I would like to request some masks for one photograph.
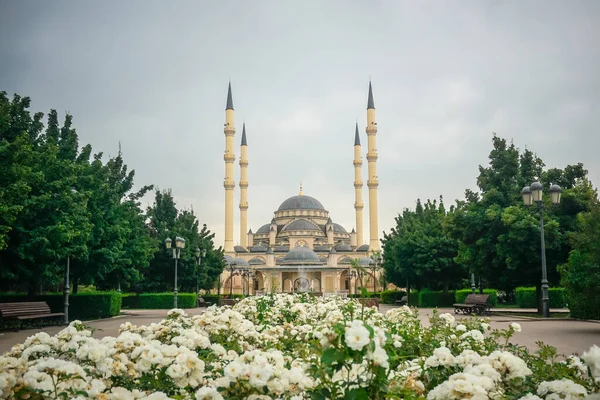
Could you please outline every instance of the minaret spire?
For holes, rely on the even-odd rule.
[[[369,81],[369,85],[368,100],[367,109],[375,109],[372,90],[372,85],[370,79]]]
[[[302,196],[303,194],[303,186],[301,181],[300,184],[300,188],[299,195]]]
[[[248,186],[247,169],[248,163],[247,146],[245,122],[243,124],[241,144],[241,154],[239,162],[240,168],[240,180],[239,184],[240,190],[240,202],[239,206],[240,210],[240,245],[243,247],[247,247],[247,212],[248,208],[247,193]]]
[[[378,180],[376,164],[378,157],[376,141],[377,129],[376,116],[373,97],[371,81],[369,81],[369,87],[367,111],[367,122],[366,131],[368,138],[368,148],[366,157],[368,162],[368,177],[367,184],[369,191],[369,210],[370,240],[369,245],[371,253],[380,250],[378,222]]]
[[[232,95],[231,86],[231,82],[229,82],[228,89],[227,99],[226,110],[234,110],[233,105]]]
[[[233,241],[233,225],[234,203],[234,190],[235,186],[234,173],[234,163],[235,159],[234,142],[235,131],[234,122],[234,113],[231,86],[231,82],[229,82],[228,89],[226,109],[226,120],[224,128],[226,143],[224,156],[225,166],[225,177],[224,181],[225,195],[225,234],[224,251],[231,254],[234,250]]]
[[[354,185],[355,189],[355,201],[354,205],[356,216],[356,246],[359,246],[363,244],[363,210],[364,206],[362,198],[363,183],[362,178],[362,166],[361,147],[358,127],[358,123],[356,122],[355,130],[354,153],[354,161],[353,161],[355,173]]]

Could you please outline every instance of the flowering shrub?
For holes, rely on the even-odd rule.
[[[513,334],[521,329],[517,323],[504,330],[491,330],[488,320],[471,318],[458,321],[450,314],[434,314],[427,328],[422,325],[415,310],[407,307],[395,308],[383,315],[373,308],[364,308],[354,300],[280,294],[244,299],[232,307],[210,307],[201,315],[187,317],[181,309],[171,310],[163,321],[145,326],[135,326],[128,322],[121,325],[119,337],[93,338],[91,329],[76,321],[54,336],[39,332],[0,357],[0,398],[193,399],[329,399],[342,398],[365,399],[488,399],[574,399],[600,390],[600,348],[595,346],[579,358],[573,356],[561,362],[553,348],[540,344],[540,350],[532,355],[524,348],[509,343]]]

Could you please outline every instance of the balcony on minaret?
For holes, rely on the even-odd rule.
[[[240,165],[242,167],[247,167],[249,163],[247,159],[246,160],[241,158],[240,156],[239,166]]]
[[[227,136],[234,136],[235,134],[235,129],[233,125],[229,125],[226,123],[224,127],[224,134]]]
[[[366,130],[367,135],[373,135],[377,133],[377,123],[374,123],[370,125],[367,125]]]
[[[233,190],[235,187],[235,181],[227,178],[225,178],[224,181],[224,188],[230,190],[228,189]]]
[[[240,181],[239,183],[239,187],[242,188],[247,188],[249,186],[248,181]]]
[[[248,203],[249,202],[240,202],[239,206],[240,210],[247,210],[249,208]]]
[[[355,202],[354,204],[354,208],[357,210],[362,210],[364,207],[364,203],[360,202],[362,203]]]
[[[370,188],[377,188],[379,184],[378,178],[377,177],[373,177],[367,181],[367,186]]]
[[[354,160],[353,163],[354,166],[361,166],[362,164],[362,160],[360,159],[356,160]]]
[[[368,152],[366,155],[367,160],[370,161],[375,161],[378,159],[378,155],[377,150],[373,150],[375,151]]]
[[[224,160],[227,162],[234,162],[235,160],[235,154],[232,153],[227,150],[226,150],[224,154]]]
[[[358,189],[358,188],[362,188],[363,187],[363,183],[362,181],[358,181],[354,183],[354,187]]]

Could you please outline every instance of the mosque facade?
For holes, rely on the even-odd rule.
[[[240,243],[234,246],[233,239],[234,191],[236,187],[234,176],[235,149],[234,144],[235,135],[233,98],[230,82],[228,89],[224,124],[225,144],[224,160],[225,164],[225,238],[224,247],[226,266],[220,279],[222,293],[249,294],[259,294],[266,291],[285,292],[304,292],[311,291],[326,294],[354,293],[357,287],[365,287],[370,290],[381,289],[379,282],[380,272],[377,259],[380,251],[378,220],[378,183],[376,165],[378,156],[376,143],[377,127],[372,87],[369,81],[367,108],[367,170],[369,241],[365,242],[363,228],[363,210],[362,149],[357,122],[354,134],[354,180],[356,229],[350,231],[333,221],[329,212],[319,200],[303,193],[301,184],[299,194],[285,199],[274,213],[271,221],[261,226],[254,232],[246,226],[249,207],[247,199],[248,183],[248,145],[245,123],[242,129],[239,164],[240,168]],[[352,265],[354,260],[362,266],[360,275]]]

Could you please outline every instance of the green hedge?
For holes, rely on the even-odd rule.
[[[136,309],[172,309],[174,304],[174,294],[170,292],[166,293],[145,293],[137,295],[125,295],[123,298],[123,308]],[[197,308],[197,295],[194,293],[178,293],[177,302],[178,300],[178,308]]]
[[[455,299],[455,295],[453,291],[443,292],[444,291],[439,291],[421,290],[418,295],[418,307],[449,307],[453,305]]]
[[[455,302],[458,303],[464,304],[465,300],[468,295],[472,293],[472,289],[463,289],[455,291]],[[484,289],[483,294],[489,295],[489,304],[493,307],[497,306],[497,289]],[[476,290],[476,294],[480,294],[478,290]]]
[[[102,318],[108,318],[114,316],[119,315],[121,308],[121,294],[117,292],[84,292],[86,293],[71,294],[69,297],[69,321],[77,319],[82,320],[88,320]],[[64,296],[62,293],[39,295],[32,298],[25,294],[5,293],[0,295],[0,302],[45,301],[49,306],[52,313],[64,312]]]
[[[516,299],[517,305],[521,308],[537,308],[536,287],[518,287],[516,290]],[[564,288],[549,288],[548,292],[549,298],[549,308],[563,308],[566,306],[565,293]]]
[[[383,304],[395,304],[396,300],[400,300],[403,296],[406,296],[406,292],[404,291],[389,290],[381,293],[380,294],[380,302]]]

